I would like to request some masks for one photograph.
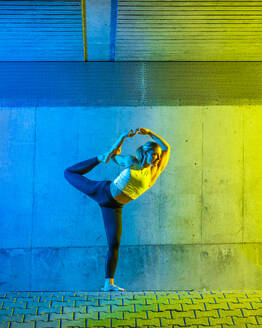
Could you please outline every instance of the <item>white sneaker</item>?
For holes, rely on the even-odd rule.
[[[109,284],[106,286],[104,286],[103,291],[126,291],[125,289],[117,286],[115,285]]]

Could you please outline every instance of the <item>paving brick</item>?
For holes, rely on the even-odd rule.
[[[50,308],[52,307],[52,301],[41,301],[37,302],[26,302],[26,306],[24,308],[26,307],[29,308],[37,307]],[[69,304],[66,306],[70,306],[70,302]],[[72,305],[73,307],[73,302]]]
[[[11,326],[12,325],[8,322],[1,323],[1,321],[0,322],[0,327],[3,328],[10,328]],[[0,320],[1,320],[1,316],[0,315]]]
[[[214,293],[213,298],[217,303],[222,302],[223,302],[227,299],[226,295],[220,294],[215,294]]]
[[[149,291],[146,291],[148,292],[144,292],[144,296],[148,297],[146,298],[156,297],[157,293],[158,292],[152,291],[153,292]],[[172,292],[168,292],[165,294],[169,295],[170,293],[173,294]]]
[[[260,328],[260,326],[252,324],[245,324],[245,327],[243,328],[254,328],[259,327]]]
[[[242,300],[247,299],[245,300],[250,299],[251,299],[255,297],[257,297],[257,293],[247,292],[249,293],[243,292],[237,292],[239,293],[234,293],[235,296],[239,299],[244,299]]]
[[[259,297],[259,295],[256,295],[256,297],[252,297],[252,299],[250,301],[258,303],[262,303],[262,292]]]
[[[53,321],[45,322],[43,321],[37,322],[37,328],[61,328],[62,326],[61,320],[57,320]]]
[[[234,323],[237,327],[237,325],[245,323],[246,325],[246,323],[253,324],[257,324],[256,318],[254,317],[241,318],[237,317],[232,317],[233,324]]]
[[[28,291],[23,292],[21,291],[7,291],[5,294],[7,298],[24,297],[22,296],[26,297],[29,294],[31,293]]]
[[[173,304],[159,304],[159,311],[171,310],[182,311],[182,307],[181,304],[177,303]]]
[[[135,310],[135,309],[134,305],[112,305],[112,312],[117,311],[115,312],[121,311],[125,311],[134,312]]]
[[[251,307],[254,309],[262,309],[262,303],[254,302],[250,302]]]
[[[166,297],[168,298],[179,299],[179,293],[175,292],[167,292]]]
[[[158,298],[165,297],[168,295],[168,291],[159,291],[155,292],[155,293]],[[181,294],[187,294],[186,290],[185,292],[181,292]],[[138,292],[142,295],[144,295],[144,292]],[[137,295],[137,292],[136,293]]]
[[[87,295],[71,295],[73,296],[68,295],[64,295],[63,301],[68,301],[72,302],[75,301],[87,300]]]
[[[162,297],[160,298],[159,296],[156,300],[157,303],[162,304],[169,304],[169,301],[167,297],[166,298]],[[147,303],[150,303],[150,300],[146,300]]]
[[[42,295],[44,295],[49,292],[45,292],[41,291],[39,292],[33,291],[29,291],[31,292],[28,292],[27,296],[26,294],[27,293],[26,291],[24,295],[22,294],[20,294],[21,298],[22,296],[25,297],[32,297],[37,298]],[[66,292],[66,294],[70,294],[70,292]],[[23,293],[22,291],[21,293]],[[57,293],[59,293],[58,291]]]
[[[62,320],[62,326],[63,328],[66,327],[85,327],[86,325],[86,319],[82,318],[83,319],[73,320]]]
[[[170,319],[172,323],[173,326],[174,324],[174,327],[186,327],[186,323],[185,318],[173,318],[171,319]],[[158,320],[160,320],[163,326],[165,326],[164,324],[166,321],[166,319],[165,318],[161,318]],[[168,321],[169,323],[169,319],[167,319],[167,323]]]
[[[243,315],[241,311],[241,309],[233,309],[229,310],[221,309],[216,310],[219,312],[220,317],[234,316],[239,317],[243,317]]]
[[[230,325],[224,325],[223,328],[226,328],[224,327],[229,328],[247,328],[248,324],[244,323],[239,323],[236,325],[231,326],[233,325],[228,326]],[[252,328],[260,328],[260,327],[256,325],[252,325]],[[250,328],[250,325],[249,326]]]
[[[145,304],[151,305],[152,304],[161,304],[165,305],[170,304],[169,299],[165,299],[165,301],[162,299],[146,299],[145,302]]]
[[[205,308],[204,303],[196,303],[194,304],[183,304],[182,306],[184,311],[195,310],[200,310],[205,311]]]
[[[229,325],[231,326],[225,325],[223,326],[220,324],[216,325],[213,325],[209,327],[216,328],[232,328],[230,327],[235,328],[240,328],[238,327],[233,326]],[[190,326],[190,328],[194,327],[199,328],[203,328],[208,327],[210,326],[202,325],[196,325],[198,326],[193,325],[195,326]]]
[[[246,302],[247,300],[246,296],[240,297],[238,296],[240,295],[234,294],[229,294],[225,297],[228,302],[238,302],[236,303]],[[239,302],[239,297],[242,300],[240,301]]]
[[[36,307],[28,309],[17,308],[14,308],[14,310],[13,314],[16,315],[20,315],[18,314],[22,315],[24,314],[24,315],[28,314],[35,315],[36,313]]]
[[[195,316],[194,311],[172,311],[171,309],[170,313],[171,311],[171,316],[174,318],[195,318]]]
[[[63,313],[68,313],[72,312],[70,313],[75,312],[86,313],[86,311],[85,307],[68,307],[64,306],[63,309]],[[109,307],[107,307],[107,308],[109,312]]]
[[[177,303],[178,303],[178,302],[184,306],[185,304],[189,305],[194,304],[199,304],[203,303],[203,300],[201,299],[197,300],[192,298],[186,297],[188,298],[183,298],[180,300],[172,300]],[[214,301],[210,299],[209,301],[212,303],[214,303]]]
[[[82,306],[99,306],[99,299],[92,299],[90,300],[83,300],[75,301],[74,307],[75,306],[77,307]]]
[[[12,322],[12,323],[11,327],[14,328],[35,328],[35,323],[33,322],[22,323]]]
[[[136,323],[138,319],[121,320],[116,319],[112,319],[112,327],[141,327],[136,324]]]
[[[230,309],[229,306],[227,302],[222,302],[224,303],[204,303],[205,308],[207,309],[205,310],[213,310],[222,309],[226,310]]]
[[[69,301],[64,301],[66,302],[62,301],[52,301],[51,306],[54,307],[70,306],[73,306],[74,304],[73,302]]]
[[[168,326],[173,327],[171,326],[176,327],[186,327],[185,321],[181,318],[172,319],[160,318],[159,320],[161,323],[161,327],[170,327]],[[189,327],[192,328],[192,326]]]
[[[216,304],[216,301],[214,297],[207,297],[205,298],[201,299],[203,298],[201,298],[197,300],[194,300],[194,303],[203,303]],[[186,301],[182,302],[182,304],[187,302],[184,302]]]
[[[262,316],[260,316],[256,315],[255,317],[258,324],[262,326]]]
[[[232,325],[234,324],[231,317],[227,316],[227,317],[216,318],[210,317],[209,320],[210,324],[213,325],[220,325],[218,324],[227,325]]]
[[[135,310],[136,312],[143,311],[158,311],[158,304],[145,305],[143,304],[136,304],[135,306]]]
[[[7,315],[5,316],[11,316],[13,314],[14,310],[13,308],[10,308],[6,309],[0,309],[0,319],[1,321],[1,316]]]
[[[6,315],[2,315],[0,319],[0,322],[6,322],[4,321],[12,322],[10,321],[15,322],[22,322],[24,317],[24,315],[10,315],[12,316]]]
[[[61,313],[61,308],[55,307],[56,308],[48,307],[37,307],[38,311],[38,314],[53,313]]]
[[[123,303],[125,304],[123,305],[135,305],[137,304],[142,305],[146,305],[144,298],[143,300],[135,299],[133,300],[129,299],[125,299]],[[118,305],[122,305],[124,304],[120,304]],[[150,305],[149,303],[148,305]]]
[[[172,318],[171,311],[159,311],[161,312],[155,311],[157,312],[152,311],[148,311],[147,314],[149,319],[157,318],[161,318],[170,319]]]
[[[87,309],[86,313],[99,312],[112,312],[111,310],[112,306],[110,305],[103,305],[105,306],[100,306],[94,307],[96,306],[89,306],[85,308]]]
[[[47,314],[38,315],[26,314],[24,318],[25,323],[26,322],[33,321],[48,321],[49,317],[49,315]]]
[[[147,320],[140,319],[136,319],[137,328],[138,327],[143,327],[147,326],[152,327],[157,326],[155,327],[160,327],[160,320],[158,318],[154,318],[152,319],[145,319]],[[133,326],[131,327],[136,327],[134,326]]]
[[[98,319],[107,319],[111,318],[109,319],[113,318],[122,320],[123,318],[123,312],[120,311],[118,312],[107,313],[103,312],[99,313]]]
[[[36,297],[38,298],[31,298],[27,301],[22,303],[26,303],[28,307],[30,303],[31,304],[33,305],[31,306],[34,306],[40,302],[41,302],[40,297]]]
[[[1,306],[1,308],[5,309],[12,308],[26,308],[26,303],[20,302],[19,303],[11,301],[4,301]]]
[[[123,312],[123,319],[127,320],[134,319],[139,319],[137,318],[143,319],[147,319],[148,317],[148,312],[144,311],[141,311],[137,312]]]
[[[201,318],[208,317],[212,317],[219,318],[219,314],[217,310],[204,311],[200,310],[195,310],[195,317],[199,319]]]
[[[87,319],[98,320],[99,315],[100,315],[102,314],[98,312],[85,313],[81,313],[77,312],[76,314],[75,312],[75,320],[81,319],[83,318]]]
[[[245,317],[252,316],[256,316],[254,315],[261,316],[262,316],[262,308],[258,309],[252,309],[254,310],[247,309],[243,308],[245,309],[242,309],[243,314]]]
[[[73,315],[72,313],[52,313],[50,314],[50,318],[49,320],[51,321],[60,319],[63,320],[67,319],[70,320],[72,319]]]
[[[58,293],[52,293],[47,292],[43,293],[40,297],[41,301],[52,301],[56,302],[58,301],[62,302],[63,300],[63,296],[62,294],[57,292]]]
[[[15,299],[17,303],[24,303],[31,302],[35,302],[39,301],[39,297],[16,297]]]
[[[110,291],[112,292],[100,292],[99,295],[92,295],[89,293],[87,297],[89,298],[87,299],[93,299],[97,298],[102,299],[112,299],[110,300],[117,299],[133,299],[137,293],[135,292],[116,292]]]
[[[187,304],[192,304],[192,303],[184,299],[184,300],[175,299],[171,298],[168,298],[169,302],[167,303],[172,304],[182,304],[180,305],[184,304],[182,305]]]
[[[107,305],[123,305],[122,299],[110,299],[112,300],[101,299],[99,303],[101,303],[98,305],[102,306]],[[126,301],[125,304],[128,304]]]
[[[187,326],[194,325],[204,325],[209,326],[209,322],[208,318],[204,317],[202,318],[198,318],[200,319],[194,318],[185,318],[185,321]]]
[[[248,309],[252,310],[252,308],[251,304],[247,302],[243,303],[236,303],[228,302],[229,308],[232,309]]]

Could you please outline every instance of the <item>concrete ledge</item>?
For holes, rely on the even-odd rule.
[[[1,85],[0,96],[0,106],[14,107],[39,106],[132,106],[143,105],[147,106],[196,105],[227,105],[262,104],[262,62],[256,62],[0,62],[1,81],[6,81]]]
[[[123,244],[120,248],[119,259],[115,277],[115,283],[129,291],[162,290],[195,290],[200,288],[213,289],[262,289],[262,270],[258,260],[262,255],[262,245],[253,244],[199,245],[159,245],[127,246]],[[0,290],[5,291],[39,290],[44,291],[70,291],[79,290],[92,291],[99,290],[104,285],[105,269],[105,260],[107,252],[107,247],[94,246],[83,248],[50,248],[22,249],[0,249],[0,260],[2,268],[0,276],[1,285]],[[130,267],[130,263],[135,263],[135,266]]]

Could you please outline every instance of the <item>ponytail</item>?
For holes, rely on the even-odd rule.
[[[141,169],[143,168],[144,160],[145,160],[144,157],[145,157],[144,154],[143,145],[139,147],[138,147],[136,151],[137,161],[138,159],[138,164]]]

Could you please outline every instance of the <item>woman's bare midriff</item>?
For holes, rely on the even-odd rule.
[[[113,197],[117,202],[121,204],[125,204],[129,203],[133,199],[128,196],[115,186],[116,185],[112,182],[110,185],[110,191]]]

